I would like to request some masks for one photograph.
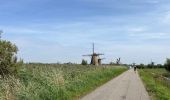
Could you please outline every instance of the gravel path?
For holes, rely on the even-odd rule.
[[[119,76],[113,79],[107,83],[98,88],[89,94],[88,94],[80,99],[83,100],[150,100],[150,99],[147,92],[146,91],[142,82],[137,73],[134,72],[133,69],[130,69]]]

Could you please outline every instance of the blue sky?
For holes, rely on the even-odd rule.
[[[151,62],[151,60],[157,63],[164,63],[165,59],[170,57],[170,45],[170,0],[0,0],[0,29],[4,31],[3,38],[11,41],[16,44],[19,48],[18,56],[24,59],[25,62],[42,62],[46,63],[65,62],[75,62],[80,63],[83,58],[89,61],[89,57],[82,57],[83,54],[87,54],[91,53],[91,45],[94,41],[96,48],[96,52],[103,53],[105,58],[104,62],[106,63],[117,60],[115,58],[121,57],[123,63],[130,63],[134,62],[139,63],[144,63],[146,64]]]

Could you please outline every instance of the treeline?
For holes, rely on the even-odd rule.
[[[145,65],[146,64],[141,64],[135,66],[140,69],[147,68],[164,68],[169,71],[170,71],[170,59],[168,58],[167,57],[165,64],[155,64],[154,62],[150,62],[152,63]]]

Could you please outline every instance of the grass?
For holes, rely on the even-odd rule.
[[[165,69],[140,69],[139,72],[142,79],[145,84],[146,88],[150,95],[153,100],[170,100],[170,81],[165,80],[163,77],[163,75],[169,75],[169,71],[168,73]]]
[[[93,90],[104,83],[117,76],[128,69],[124,68],[126,67],[114,66],[97,66],[99,67],[92,66],[72,65],[67,65],[47,64],[26,64],[21,69],[17,78],[12,76],[9,77],[4,79],[0,79],[0,99],[5,100],[73,100],[77,99],[81,96]]]

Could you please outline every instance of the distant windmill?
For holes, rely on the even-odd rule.
[[[99,57],[98,62],[100,66],[102,64],[102,60],[106,59],[104,58],[100,58]]]
[[[120,63],[121,58],[119,58],[116,60],[116,64],[119,65]]]
[[[105,55],[100,53],[95,53],[94,46],[94,42],[93,44],[93,53],[88,55],[82,55],[85,56],[90,56],[91,58],[91,63],[89,64],[94,65],[96,65],[97,66],[101,64],[101,60],[105,59],[104,58],[102,59],[98,57],[101,55]]]

